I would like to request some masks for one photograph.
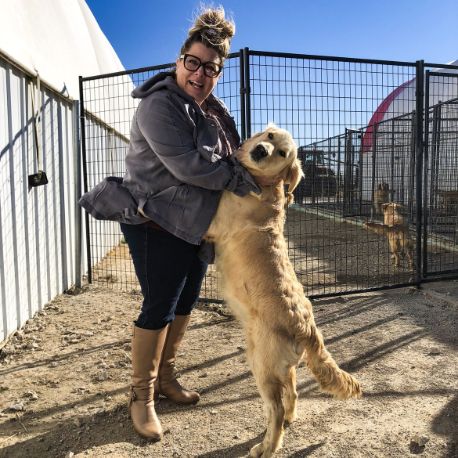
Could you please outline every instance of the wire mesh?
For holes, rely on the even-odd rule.
[[[252,132],[262,130],[268,122],[273,122],[290,131],[296,140],[305,177],[295,192],[295,204],[289,209],[286,227],[290,254],[295,270],[307,293],[312,296],[334,294],[410,283],[414,281],[414,269],[405,262],[396,267],[392,261],[387,235],[374,233],[364,226],[366,221],[384,223],[380,204],[395,201],[411,208],[414,203],[415,173],[412,112],[415,106],[415,64],[379,62],[261,53],[250,51],[250,79],[249,83]],[[383,194],[377,191],[379,187],[385,190]]]
[[[426,110],[427,115],[425,121],[425,147],[426,151],[425,170],[425,234],[424,239],[425,255],[424,270],[426,276],[458,272],[458,119],[458,75],[442,74],[435,72],[427,72],[426,82],[429,94]]]
[[[84,139],[86,191],[92,188],[107,176],[123,176],[125,172],[125,158],[129,144],[131,121],[139,102],[131,96],[132,90],[160,72],[173,70],[175,64],[167,64],[158,66],[110,75],[82,79],[82,100],[84,100]],[[139,290],[139,286],[127,246],[117,223],[87,218],[88,270],[92,282],[102,285],[125,290]],[[240,89],[240,66],[238,54],[231,54],[225,63],[224,71],[215,93],[226,105],[233,116],[239,129],[241,125]],[[204,299],[218,300],[218,275],[214,266],[210,266],[202,288]]]
[[[228,58],[216,91],[234,117],[240,133],[249,135],[265,128],[270,121],[290,131],[297,143],[305,178],[295,191],[295,203],[288,210],[286,228],[290,258],[307,294],[313,297],[414,284],[421,261],[415,246],[424,241],[423,272],[436,275],[457,270],[456,246],[457,218],[457,85],[449,67],[444,77],[437,72],[426,82],[425,151],[425,167],[422,178],[417,171],[418,131],[417,115],[417,63],[364,60],[253,51],[245,50]],[[129,139],[129,126],[137,104],[130,94],[133,88],[160,71],[171,69],[171,64],[117,74],[84,79],[82,95],[85,111],[87,190],[108,175],[122,176]],[[93,281],[126,290],[138,288],[130,258],[117,224],[89,219],[88,236]],[[203,300],[220,301],[217,272],[212,266],[206,276],[201,294]],[[420,191],[423,177],[425,202],[417,202],[417,185]],[[422,218],[420,207],[426,210],[422,236],[417,223]]]

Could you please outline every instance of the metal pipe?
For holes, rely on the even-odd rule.
[[[241,49],[239,55],[240,79],[240,111],[241,133],[241,140],[243,141],[247,139],[246,132],[246,95],[244,66],[245,58],[244,51],[245,50]]]
[[[424,61],[420,60],[416,64],[416,132],[415,140],[416,150],[416,237],[415,282],[418,288],[420,288],[423,276],[422,269],[422,246],[421,242],[422,230],[422,186],[423,164],[423,121],[424,99]]]
[[[83,85],[83,79],[80,75],[79,80],[80,104],[79,118],[80,116],[81,142],[81,155],[83,175],[84,192],[88,192],[87,171],[86,145],[85,124],[84,96]],[[90,245],[89,217],[88,213],[85,211],[86,239],[87,267],[88,282],[92,284],[91,248]]]
[[[75,225],[75,254],[74,258],[75,278],[75,286],[81,289],[82,236],[82,211],[78,204],[78,201],[81,196],[81,183],[82,179],[81,172],[81,167],[80,144],[79,140],[80,136],[80,107],[78,101],[74,101],[72,109],[73,116],[72,119],[72,131],[73,135],[72,140],[74,179],[75,202],[74,203]]]
[[[247,138],[251,138],[251,108],[250,97],[251,91],[250,80],[250,76],[249,59],[250,53],[249,48],[245,47],[243,51],[244,61],[245,84],[246,106],[246,134]]]

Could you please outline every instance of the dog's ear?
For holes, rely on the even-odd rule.
[[[285,184],[288,184],[288,193],[292,193],[298,185],[302,178],[303,178],[304,174],[300,160],[296,158],[290,166],[286,170],[284,180]]]
[[[386,209],[390,203],[383,203],[382,205],[382,209],[385,210],[386,210]]]

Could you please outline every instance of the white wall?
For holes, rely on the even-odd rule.
[[[39,94],[41,119],[37,133],[40,137],[40,166],[46,173],[49,181],[47,185],[28,189],[28,176],[38,170],[32,115],[31,97],[35,80],[5,61],[0,59],[0,235],[0,340],[4,339],[13,331],[21,326],[56,295],[69,288],[76,280],[76,265],[78,249],[75,245],[77,225],[75,182],[77,175],[75,168],[75,149],[73,139],[74,110],[72,101],[42,86]]]
[[[67,289],[80,282],[81,276],[87,273],[86,242],[83,212],[76,203],[82,187],[81,159],[77,140],[79,136],[79,112],[78,103],[61,95],[50,88],[42,85],[37,98],[40,114],[37,132],[40,156],[38,164],[31,100],[37,87],[36,78],[0,56],[0,341],[19,328],[48,302]],[[123,175],[119,167],[124,161],[128,140],[121,134],[96,117],[86,117],[86,129],[88,133],[87,156],[89,188],[108,175]],[[90,258],[93,265],[105,257],[112,247],[118,245],[122,235],[119,229],[119,224],[111,222],[97,222],[89,218],[92,243],[98,247]],[[47,185],[32,188],[28,188],[28,175],[36,173],[39,168],[45,171],[49,181]]]

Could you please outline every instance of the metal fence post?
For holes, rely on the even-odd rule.
[[[250,95],[251,91],[250,80],[249,55],[249,48],[245,47],[243,51],[244,68],[244,72],[245,80],[244,78],[245,100],[245,108],[246,112],[245,116],[246,124],[246,138],[251,137],[251,106]]]
[[[82,251],[82,211],[78,204],[78,201],[81,195],[81,185],[82,177],[81,171],[80,140],[80,120],[79,101],[75,100],[72,107],[73,115],[73,136],[72,140],[73,144],[73,158],[75,194],[75,259],[75,285],[77,288],[81,288],[81,273]]]
[[[423,278],[422,265],[422,208],[424,204],[423,199],[422,185],[423,177],[423,120],[424,100],[424,60],[416,61],[416,120],[415,141],[416,161],[415,165],[416,183],[416,238],[415,283],[419,289]]]
[[[427,230],[428,226],[428,218],[432,208],[431,203],[429,206],[427,203],[432,201],[428,197],[428,177],[429,155],[429,79],[429,69],[426,73],[425,82],[425,105],[424,128],[424,156],[423,179],[423,201],[425,208],[423,215],[423,248],[422,271],[424,277],[426,277],[428,272],[428,253],[427,248],[428,238],[428,234]],[[430,198],[432,194],[430,189]]]
[[[375,191],[376,175],[377,148],[377,140],[378,124],[374,123],[372,127],[372,168],[371,175],[372,173],[371,194],[371,201],[374,202]],[[373,208],[372,206],[371,213],[371,218],[373,214],[373,212],[372,214]]]
[[[87,173],[86,143],[85,126],[85,115],[84,104],[83,83],[83,79],[80,75],[79,80],[80,104],[80,114],[81,142],[81,155],[83,176],[84,192],[88,192]],[[91,252],[90,249],[89,217],[88,212],[85,212],[86,234],[87,267],[88,282],[92,284]]]
[[[240,94],[240,107],[241,115],[240,113],[241,131],[241,140],[243,141],[247,139],[246,132],[246,95],[244,65],[245,67],[245,58],[244,51],[245,50],[241,49],[239,54],[240,78],[240,84],[239,82],[240,88],[239,92]]]

